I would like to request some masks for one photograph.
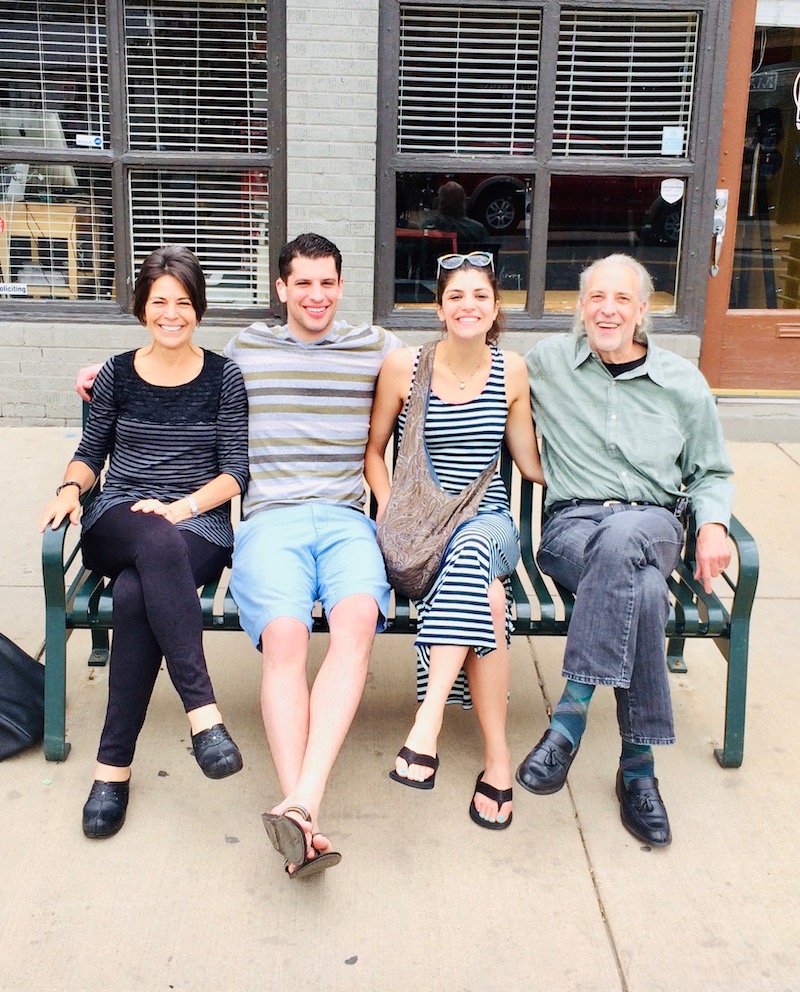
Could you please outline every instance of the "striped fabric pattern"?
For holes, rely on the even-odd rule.
[[[243,506],[244,519],[269,508],[315,500],[362,509],[364,502],[363,463],[375,382],[386,354],[402,345],[399,338],[380,327],[367,325],[354,326],[336,321],[331,331],[320,341],[304,342],[291,335],[287,326],[269,327],[261,322],[252,324],[230,341],[224,352],[242,368],[248,397],[250,418],[249,449],[251,480]]]
[[[430,647],[436,644],[460,644],[474,649],[479,658],[493,651],[497,648],[488,599],[488,587],[495,578],[509,575],[516,566],[519,556],[519,535],[510,514],[502,511],[482,511],[458,529],[449,543],[441,569],[433,588],[425,599],[417,603],[420,627],[415,645],[417,656],[417,701],[422,701],[426,692],[430,665]],[[462,668],[446,701],[470,708],[472,703],[465,672]],[[510,581],[506,580],[506,639],[508,644],[512,627],[511,609],[512,601]]]
[[[101,494],[91,503],[82,520],[86,530],[111,506],[152,497],[170,503],[195,491],[224,471],[233,477],[244,491],[248,478],[247,449],[247,402],[241,372],[233,362],[204,350],[204,366],[198,378],[177,387],[154,386],[140,379],[133,366],[134,351],[113,357],[103,366],[95,380],[89,418],[74,459],[84,462],[99,475],[109,454],[110,459]],[[229,502],[177,525],[225,548],[234,545]]]
[[[450,541],[439,573],[432,589],[424,599],[417,602],[419,625],[415,644],[417,656],[417,697],[421,702],[427,689],[431,646],[437,644],[461,644],[474,649],[479,658],[497,648],[488,599],[488,588],[493,579],[511,574],[519,558],[519,535],[510,514],[508,495],[501,477],[496,474],[481,504],[478,515],[461,526]],[[477,398],[464,404],[447,404],[432,393],[425,428],[426,445],[440,483],[448,492],[455,493],[471,482],[496,455],[504,435],[507,417],[504,359],[500,348],[492,347],[492,366],[487,385]],[[447,700],[469,708],[472,704],[465,673],[462,669]],[[510,584],[506,581],[506,638],[510,639],[512,602]]]

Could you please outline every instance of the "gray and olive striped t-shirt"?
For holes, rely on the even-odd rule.
[[[309,343],[296,339],[285,326],[270,327],[260,322],[252,324],[229,342],[224,353],[238,364],[243,372],[249,405],[249,445],[250,481],[243,505],[244,518],[266,509],[313,500],[361,508],[364,501],[363,465],[375,382],[386,354],[403,344],[395,335],[378,326],[362,325],[354,327],[341,320],[323,339]]]

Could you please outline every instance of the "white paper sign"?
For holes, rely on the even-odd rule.
[[[683,126],[664,126],[662,129],[662,138],[661,155],[667,155],[677,156],[683,154],[684,138],[684,134],[685,130]]]
[[[684,180],[676,178],[669,178],[662,181],[660,189],[660,194],[662,198],[666,203],[671,204],[678,202],[682,197],[684,193]]]

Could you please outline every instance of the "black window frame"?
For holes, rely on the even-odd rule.
[[[130,320],[133,285],[132,233],[129,174],[135,169],[163,169],[178,173],[259,170],[269,173],[269,244],[274,247],[270,254],[270,296],[268,306],[209,306],[204,321],[224,325],[279,317],[282,311],[273,286],[277,275],[277,250],[286,239],[286,4],[280,0],[263,0],[269,35],[267,54],[269,149],[263,153],[159,151],[157,162],[152,152],[131,150],[128,145],[126,72],[125,67],[125,10],[132,0],[105,0],[108,65],[108,111],[111,131],[108,147],[50,153],[45,150],[24,153],[32,161],[69,162],[79,166],[101,166],[110,169],[115,289],[114,298],[107,301],[65,301],[61,299],[31,299],[11,296],[2,300],[2,319],[70,323],[124,323]],[[0,162],[7,163],[20,159],[19,151],[9,152],[0,147]]]
[[[683,178],[685,186],[682,244],[677,276],[679,291],[677,310],[672,314],[654,315],[656,331],[671,333],[702,333],[711,242],[711,225],[724,95],[726,58],[733,0],[626,0],[622,5],[603,0],[513,0],[508,5],[485,0],[446,0],[449,7],[480,9],[501,6],[536,9],[541,12],[541,57],[539,65],[534,155],[478,158],[436,154],[402,153],[397,151],[401,14],[403,7],[431,7],[431,0],[380,0],[378,129],[374,306],[375,320],[399,330],[428,329],[437,320],[432,307],[419,308],[397,307],[394,292],[396,192],[396,175],[403,173],[499,173],[532,175],[535,185],[530,224],[530,253],[528,259],[528,299],[524,309],[506,309],[508,330],[565,330],[572,324],[572,314],[544,311],[550,181],[552,176],[580,174],[590,176],[659,176],[665,173],[665,159],[659,156],[601,159],[553,155],[553,130],[557,60],[557,41],[561,12],[578,10],[697,11],[700,15],[695,101],[686,158],[669,158],[669,175]]]

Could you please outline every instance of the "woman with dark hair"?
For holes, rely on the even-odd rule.
[[[437,743],[447,702],[474,703],[484,740],[484,760],[468,810],[474,822],[491,829],[503,829],[511,823],[512,777],[505,728],[509,682],[510,576],[519,558],[519,535],[510,514],[508,493],[499,472],[494,476],[474,518],[461,525],[450,540],[432,590],[418,603],[417,694],[420,704],[413,726],[390,774],[392,780],[419,789],[433,789],[439,761]],[[504,440],[524,477],[543,483],[530,403],[527,371],[521,355],[497,347],[502,321],[491,253],[443,255],[438,261],[437,313],[444,326],[443,337],[436,347],[424,439],[440,486],[452,495],[461,492],[494,460]],[[405,425],[405,409],[418,364],[418,354],[403,348],[387,356],[378,379],[366,454],[365,475],[376,499],[379,520],[392,490],[384,454],[398,418],[401,432]]]
[[[143,263],[134,290],[134,313],[150,333],[151,341],[138,350],[113,357],[102,366],[94,383],[92,403],[84,435],[40,524],[57,528],[66,516],[75,525],[80,517],[80,495],[90,490],[110,455],[103,490],[88,506],[82,520],[83,562],[113,580],[114,633],[110,663],[108,711],[100,742],[94,783],[82,813],[85,836],[100,839],[116,833],[125,822],[131,765],[162,657],[189,719],[195,758],[206,776],[221,779],[242,769],[242,757],[222,722],[208,674],[202,643],[202,618],[196,588],[216,578],[230,561],[233,539],[229,501],[245,489],[248,479],[247,436],[248,409],[242,374],[234,362],[194,345],[193,334],[206,309],[205,281],[198,260],[187,247],[167,246],[155,250]]]

